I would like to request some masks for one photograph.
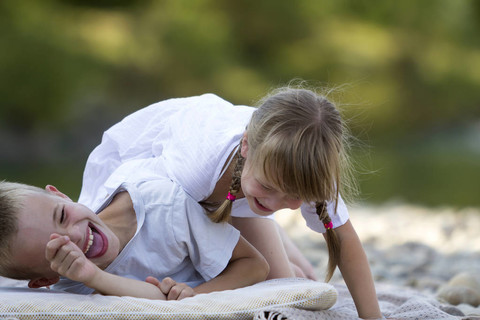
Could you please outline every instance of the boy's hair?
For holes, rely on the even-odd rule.
[[[12,239],[18,231],[18,215],[23,206],[25,197],[33,192],[45,192],[43,189],[25,184],[10,182],[0,181],[0,275],[11,278],[24,280],[32,278],[31,276],[26,270],[22,270],[11,264],[11,241]]]
[[[273,94],[265,98],[258,109],[254,112],[247,128],[248,157],[254,167],[258,169],[271,186],[290,196],[299,198],[305,202],[315,202],[317,209],[317,213],[324,224],[328,224],[331,220],[323,205],[325,201],[334,201],[336,211],[340,192],[345,193],[344,187],[351,187],[351,171],[346,152],[348,133],[338,109],[325,97],[307,89],[286,87],[276,90]],[[333,229],[327,229],[327,242],[329,249],[329,265],[327,273],[327,281],[331,278],[338,262],[339,252],[338,240]],[[215,212],[211,214],[211,219],[217,222],[229,220],[231,210],[231,201],[226,200],[224,204]],[[230,193],[240,190],[239,186],[230,189]],[[237,160],[243,163],[241,155],[237,155]],[[238,162],[234,172],[241,172],[238,168]],[[233,186],[236,178],[234,173]]]

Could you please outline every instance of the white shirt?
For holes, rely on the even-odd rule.
[[[158,170],[177,183],[196,201],[204,200],[212,193],[218,180],[221,176],[221,171],[229,155],[238,145],[255,108],[246,106],[234,105],[213,94],[205,94],[195,97],[171,99],[153,104],[128,116],[105,132],[101,144],[95,148],[88,158],[84,174],[83,185],[79,201],[88,206],[95,205],[88,200],[95,198],[91,195],[101,192],[106,193],[102,189],[103,183],[119,165],[133,159],[143,159],[154,158],[158,159]],[[302,207],[302,213],[309,227],[318,232],[325,232],[323,224],[318,218],[313,207],[305,203]],[[348,211],[342,199],[338,203],[337,213],[333,214],[334,203],[329,203],[328,208],[334,227],[342,225],[349,219]],[[246,199],[237,199],[233,204],[232,217],[259,217],[249,207]]]
[[[137,218],[137,229],[135,234],[118,256],[104,271],[142,281],[148,276],[154,276],[160,280],[168,276],[179,282],[186,282],[189,286],[194,287],[217,276],[224,270],[239,239],[239,232],[227,223],[213,223],[204,213],[204,209],[175,183],[163,177],[159,177],[151,172],[155,167],[155,161],[143,160],[132,161],[119,168],[105,184],[105,190],[111,192],[98,208],[97,213],[107,206],[115,194],[122,190],[126,190],[131,197]],[[93,289],[87,287],[80,283],[64,278],[55,285],[55,289],[84,294],[92,293]]]

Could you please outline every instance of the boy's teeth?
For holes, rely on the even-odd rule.
[[[93,243],[93,239],[94,239],[93,233],[90,227],[89,228],[89,237],[87,246],[84,252],[84,254],[86,254],[90,248]]]

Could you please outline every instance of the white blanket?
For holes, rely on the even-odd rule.
[[[115,297],[96,295],[78,295],[56,291],[9,287],[0,287],[0,319],[145,319],[233,319],[258,320],[273,319],[278,320],[293,319],[297,320],[322,319],[358,319],[356,309],[347,288],[342,284],[331,285],[304,279],[278,279],[260,283],[256,285],[244,288],[200,295],[179,301],[158,301],[128,297]],[[389,319],[480,319],[480,315],[476,310],[468,317],[457,307],[440,303],[431,295],[427,295],[411,289],[377,284],[377,293],[382,313]]]
[[[446,319],[459,320],[476,319],[480,320],[480,313],[477,308],[468,316],[463,313],[460,309],[454,306],[440,303],[431,295],[426,295],[412,289],[383,285],[377,285],[377,295],[382,313],[387,319],[420,319],[425,320],[432,319]],[[254,320],[285,320],[289,319],[302,320],[312,320],[316,319],[329,320],[344,320],[359,319],[357,313],[353,300],[348,290],[344,284],[337,284],[333,286],[337,289],[338,295],[338,299],[336,304],[331,308],[327,310],[315,311],[302,310],[297,308],[285,307],[270,307],[255,314]]]
[[[335,304],[337,296],[336,290],[329,284],[303,279],[277,279],[259,283],[253,286],[232,290],[203,294],[177,301],[165,301],[96,295],[81,295],[44,289],[35,289],[8,287],[0,288],[0,319],[100,319],[246,319],[252,319],[255,313],[267,307],[279,308],[286,307],[314,310],[328,309]]]

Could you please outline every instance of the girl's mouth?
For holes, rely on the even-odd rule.
[[[254,198],[256,206],[262,211],[267,212],[272,212],[272,210],[262,205],[257,198]]]

